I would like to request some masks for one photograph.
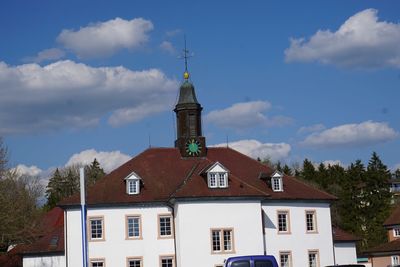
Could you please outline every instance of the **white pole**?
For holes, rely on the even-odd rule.
[[[87,243],[87,239],[86,218],[86,214],[85,193],[85,185],[84,168],[80,168],[80,189],[81,209],[81,219],[82,239],[82,251],[83,267],[88,267]]]

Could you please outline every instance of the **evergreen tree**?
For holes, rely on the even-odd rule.
[[[46,191],[46,194],[47,202],[44,209],[49,210],[56,206],[56,204],[60,201],[64,194],[63,190],[64,190],[63,180],[64,180],[58,168],[54,171],[54,172],[52,176],[49,180]]]
[[[282,172],[287,175],[292,176],[293,174],[291,168],[286,164],[285,164],[282,169]]]
[[[89,165],[85,167],[85,173],[86,185],[92,185],[97,181],[104,176],[105,176],[105,173],[103,169],[101,168],[99,163],[96,158],[95,158],[93,162]]]
[[[396,179],[400,179],[400,168],[399,168],[394,172],[393,177]]]
[[[391,195],[389,191],[388,183],[391,177],[390,172],[387,168],[387,166],[383,164],[376,152],[373,152],[365,173],[365,187],[363,188],[362,201],[364,204],[363,211],[364,217],[365,215],[366,242],[365,246],[369,248],[377,245],[386,241],[386,231],[383,226],[383,223],[390,213],[390,207]]]
[[[361,161],[357,160],[355,163],[351,163],[346,172],[344,176],[341,180],[341,189],[338,195],[339,199],[338,204],[338,211],[340,220],[339,223],[340,227],[349,232],[358,236],[364,240],[366,239],[365,233],[363,231],[364,227],[363,226],[365,222],[364,215],[362,208],[362,188],[364,183],[365,175],[365,168]]]
[[[300,172],[300,177],[301,177],[306,180],[315,182],[317,180],[315,167],[314,166],[311,161],[310,161],[307,159],[305,159],[303,163],[303,167],[301,171]]]
[[[7,147],[3,144],[2,137],[0,137],[0,179],[2,178],[4,174],[7,169],[8,159],[8,152]]]

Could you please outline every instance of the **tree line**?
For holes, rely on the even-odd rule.
[[[42,185],[39,178],[21,174],[18,170],[9,166],[9,153],[0,136],[0,254],[6,252],[9,246],[24,243],[30,243],[36,240],[39,236],[37,231],[43,213],[55,207],[60,200],[79,192],[80,188],[79,177],[79,168],[84,166],[86,186],[90,186],[106,174],[96,159],[90,164],[85,166],[81,165],[75,165],[56,169],[51,176],[47,186]],[[43,196],[45,192],[46,201],[44,205],[40,201]]]
[[[393,174],[381,160],[377,153],[373,152],[366,167],[360,160],[353,161],[349,166],[345,168],[339,165],[326,165],[322,163],[316,166],[308,159],[304,160],[302,166],[295,165],[291,168],[286,164],[282,166],[281,162],[273,163],[267,160],[266,164],[288,175],[293,175],[301,179],[312,186],[325,191],[339,198],[333,202],[331,209],[332,223],[337,226],[361,239],[357,247],[359,252],[366,250],[382,243],[387,242],[387,234],[383,224],[390,214],[396,203],[396,200],[390,192],[390,179],[400,179],[400,169],[395,170]]]

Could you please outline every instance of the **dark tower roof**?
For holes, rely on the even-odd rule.
[[[199,104],[197,98],[196,99],[195,89],[192,83],[187,80],[185,80],[180,87],[179,98],[177,105],[182,104],[191,104],[191,103],[195,104]]]

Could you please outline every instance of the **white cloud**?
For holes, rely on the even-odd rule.
[[[57,41],[63,45],[66,48],[72,51],[80,57],[102,57],[111,55],[120,49],[134,49],[142,45],[147,42],[149,38],[148,34],[153,28],[152,22],[141,18],[138,18],[130,20],[125,20],[117,17],[115,19],[103,22],[99,22],[91,24],[76,31],[72,30],[63,30],[57,38]]]
[[[169,52],[167,53],[173,54],[175,53],[175,49],[171,42],[167,41],[163,41],[160,45],[160,48],[164,51]]]
[[[88,165],[92,163],[95,158],[99,162],[101,167],[103,168],[106,173],[110,172],[121,165],[127,161],[131,159],[131,157],[118,151],[113,151],[109,152],[99,151],[99,152],[93,149],[88,149],[90,150],[85,150],[71,156],[65,166],[68,166],[76,164],[81,164]]]
[[[340,160],[326,160],[322,162],[325,166],[330,166],[328,165],[333,166],[338,165],[342,167],[346,167],[345,166]]]
[[[400,67],[400,28],[400,24],[398,24],[382,21],[378,21],[377,10],[373,9],[367,9],[352,16],[335,32],[328,30],[318,30],[308,41],[303,38],[296,39],[292,39],[290,47],[285,50],[285,58],[287,62],[292,62],[296,61],[305,62],[316,61],[325,64],[331,64],[351,68],[359,68],[363,69],[385,67]]]
[[[18,164],[14,169],[16,170],[17,174],[27,176],[39,176],[42,174],[43,170],[42,170],[36,166],[32,165],[31,166],[27,166],[23,164]]]
[[[319,133],[314,133],[308,136],[301,144],[305,146],[316,147],[361,146],[379,143],[395,139],[400,134],[390,127],[386,122],[379,122],[367,121],[359,124],[348,124],[342,125],[325,130]]]
[[[266,127],[277,126],[281,126],[290,123],[291,119],[287,117],[281,116],[269,117],[264,113],[269,110],[272,106],[269,102],[265,101],[253,101],[247,102],[233,104],[231,107],[221,110],[212,111],[206,115],[205,120],[208,122],[223,128],[231,128],[235,129],[240,130],[253,127],[262,126]]]
[[[267,158],[273,161],[281,160],[289,156],[291,149],[291,145],[284,143],[262,143],[256,140],[241,140],[234,142],[229,142],[229,147],[238,151],[244,154],[256,159],[256,158],[265,159]],[[226,147],[226,142],[221,144],[213,145],[213,147]]]
[[[36,56],[32,57],[28,57],[24,59],[25,62],[29,62],[40,63],[44,61],[52,61],[60,59],[64,57],[66,53],[65,52],[64,50],[57,48],[53,48],[49,49],[46,49],[38,53]]]
[[[116,126],[137,121],[158,112],[170,109],[173,105],[178,85],[178,81],[169,79],[162,71],[155,69],[135,71],[122,67],[91,67],[87,65],[67,60],[43,66],[35,64],[27,64],[16,66],[10,66],[0,61],[0,135],[16,133],[41,132],[63,128],[78,128],[96,125],[102,117],[110,115],[109,124]]]
[[[307,133],[321,131],[327,128],[322,124],[316,124],[314,125],[301,127],[298,131],[298,133],[302,134],[303,133]]]

